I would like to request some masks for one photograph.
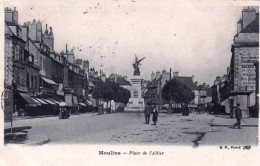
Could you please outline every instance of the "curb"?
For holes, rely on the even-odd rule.
[[[34,146],[38,145],[42,145],[50,142],[50,138],[48,136],[47,138],[37,141],[29,143],[27,143],[24,145]]]

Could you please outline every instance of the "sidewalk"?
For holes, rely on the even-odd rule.
[[[33,127],[32,126],[36,124],[46,123],[55,122],[56,120],[59,121],[58,116],[56,115],[44,115],[42,116],[38,116],[32,117],[28,116],[20,117],[15,117],[14,119],[13,128],[13,132],[11,135],[11,123],[9,122],[5,122],[4,125],[4,142],[6,145],[11,144],[32,145],[40,145],[48,143],[50,139],[46,133],[41,133],[41,131],[36,132],[32,132]],[[97,113],[96,113],[88,112],[90,113],[86,113],[72,114],[70,118],[71,120],[80,116],[90,116],[97,115]]]
[[[32,128],[29,126],[24,126],[22,127],[14,127],[13,130],[12,134],[10,128],[5,128],[4,133],[4,142],[6,145],[14,143],[17,144],[34,145],[42,145],[49,142],[50,140],[50,139],[47,135],[43,134],[29,134],[27,130]]]
[[[257,145],[258,143],[258,118],[254,118],[244,119],[241,122],[241,128],[243,129],[233,129],[233,125],[236,121],[236,119],[231,119],[227,116],[216,116],[212,122],[211,123],[209,130],[206,134],[201,143],[201,145]]]

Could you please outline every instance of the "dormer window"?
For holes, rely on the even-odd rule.
[[[33,62],[33,57],[31,56],[29,56],[29,62]]]

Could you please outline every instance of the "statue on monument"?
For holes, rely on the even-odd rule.
[[[134,71],[134,75],[139,76],[140,76],[140,72],[139,68],[140,62],[144,59],[146,58],[144,56],[142,59],[138,60],[137,56],[135,56],[135,63],[133,63]]]

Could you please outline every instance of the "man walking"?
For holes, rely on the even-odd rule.
[[[148,104],[146,104],[144,112],[146,124],[149,124],[151,111],[151,106]]]
[[[238,129],[241,129],[240,122],[241,124],[242,112],[240,108],[240,103],[237,103],[237,107],[235,109],[235,116],[237,120],[237,122],[233,125],[235,130],[236,126],[238,126]]]

